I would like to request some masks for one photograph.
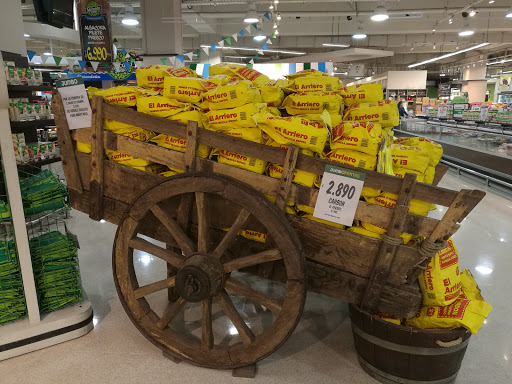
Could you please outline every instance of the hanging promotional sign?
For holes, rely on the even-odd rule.
[[[57,80],[56,85],[61,96],[67,121],[70,130],[91,127],[92,114],[86,90],[84,86],[83,80],[80,76],[72,79]]]
[[[500,75],[499,87],[499,91],[509,91],[512,79],[512,75]]]
[[[438,86],[438,98],[448,98],[450,97],[451,87],[451,82],[446,82],[448,83],[440,83]]]
[[[110,17],[110,6],[107,0],[98,0],[94,1],[84,0],[80,0],[77,6],[79,17],[79,26],[83,59],[91,61],[113,61],[113,50],[112,35]]]

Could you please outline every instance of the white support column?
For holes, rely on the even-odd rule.
[[[484,102],[487,89],[486,71],[487,69],[485,63],[479,63],[481,64],[472,65],[468,68],[464,68],[462,90],[462,92],[468,92],[469,100],[470,103],[475,102]]]
[[[39,323],[40,317],[30,252],[28,237],[26,229],[25,219],[17,169],[12,140],[10,122],[8,113],[9,101],[5,72],[2,55],[0,53],[0,146],[5,175],[5,179],[15,234],[16,234],[16,243],[21,270],[25,296],[30,323],[33,324]]]

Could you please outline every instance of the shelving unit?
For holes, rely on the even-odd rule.
[[[15,61],[18,66],[28,67],[28,61],[22,56],[0,53],[0,146],[3,166],[5,171],[5,184],[9,199],[11,214],[10,227],[16,239],[16,245],[22,279],[27,311],[27,318],[9,323],[0,326],[0,360],[6,359],[82,336],[90,331],[93,327],[93,317],[91,304],[83,294],[84,299],[77,304],[48,313],[40,313],[40,306],[34,273],[32,262],[27,224],[32,225],[33,218],[25,216],[18,172],[29,165],[17,166],[13,148],[11,125],[8,112],[9,96],[23,97],[23,92],[43,91],[53,90],[51,86],[7,86],[3,60]],[[54,121],[35,120],[26,122],[14,123],[17,129],[32,129],[35,133],[38,124],[46,124]],[[38,166],[58,161],[59,157],[32,164]],[[48,218],[48,213],[41,215]]]

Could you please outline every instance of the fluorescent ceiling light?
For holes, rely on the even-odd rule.
[[[43,55],[48,56],[52,56],[52,53],[50,52],[44,52]]]
[[[441,74],[439,75],[441,76],[447,76],[443,73]]]
[[[127,4],[125,13],[122,20],[122,24],[132,26],[140,24],[133,12],[133,7],[132,5],[128,5]]]
[[[458,36],[470,36],[474,34],[475,32],[473,30],[469,29],[464,29],[463,31],[459,32]]]
[[[341,47],[346,48],[350,46],[350,45],[345,44],[333,43],[324,43],[321,45],[325,46],[334,47]]]
[[[235,56],[225,55],[224,58],[230,58],[241,59],[245,59],[252,58],[252,55],[251,57],[245,56]]]
[[[408,67],[411,68],[422,65],[426,64],[440,60],[466,52],[483,47],[489,45],[489,43],[485,42],[487,43],[482,43],[472,47],[460,50],[447,54],[440,56],[421,62],[409,65]]]
[[[492,4],[496,1],[494,0],[490,0],[489,3],[490,4]]]
[[[25,32],[24,37],[28,38],[29,36],[30,38],[30,34],[26,34]]]
[[[333,72],[332,75],[346,75],[349,73],[347,72]]]
[[[374,21],[384,21],[388,19],[390,17],[389,16],[385,7],[383,6],[377,6],[375,10],[373,15],[371,16],[371,20]]]
[[[487,65],[493,65],[500,64],[508,62],[511,62],[512,60],[512,59],[508,59],[506,60],[502,60],[490,63],[487,63]]]
[[[256,5],[252,2],[251,1],[248,5],[248,11],[244,19],[244,22],[247,23],[255,23],[259,21],[258,16],[256,10]]]
[[[506,12],[506,16],[504,17],[508,18],[512,18],[512,7]]]
[[[266,36],[264,35],[260,32],[259,31],[257,35],[252,38],[257,41],[261,41],[266,39]]]
[[[365,39],[367,36],[364,32],[363,28],[361,24],[362,23],[360,23],[356,32],[352,36],[353,39]]]
[[[252,51],[258,51],[263,50],[260,48],[237,47],[230,46],[220,47],[222,46],[216,46],[216,49],[226,49]],[[265,52],[276,53],[280,53],[296,55],[303,55],[307,53],[305,52],[291,51],[283,50],[279,50],[267,49],[263,51]],[[209,45],[200,45],[200,47],[212,47]]]

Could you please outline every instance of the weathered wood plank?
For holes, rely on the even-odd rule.
[[[281,211],[285,210],[292,184],[294,170],[296,165],[297,159],[299,152],[299,148],[293,145],[288,147],[286,154],[285,161],[283,168],[283,172],[281,177],[278,191],[276,199],[276,205]]]
[[[104,180],[104,157],[103,138],[104,134],[103,125],[103,109],[104,105],[102,97],[98,96],[94,96],[92,100],[92,113],[93,111],[92,128],[91,155],[91,169],[89,185],[90,197],[90,204],[89,217],[94,220],[98,221],[102,219],[103,215],[103,209],[104,189],[105,185]]]

